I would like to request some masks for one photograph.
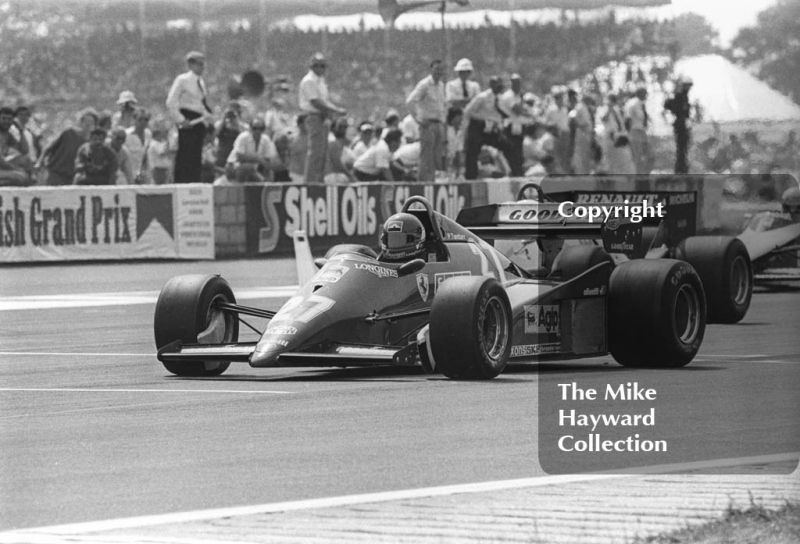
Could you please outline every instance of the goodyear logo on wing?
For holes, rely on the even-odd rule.
[[[397,270],[373,264],[361,263],[354,264],[354,268],[358,270],[364,270],[376,275],[381,278],[386,277],[396,278],[399,277]]]
[[[501,206],[498,211],[497,222],[526,222],[535,223],[562,224],[567,220],[558,210],[557,206],[546,204],[537,204],[532,206]]]
[[[560,309],[558,305],[524,305],[525,325],[525,332],[537,334],[556,334],[560,335]]]

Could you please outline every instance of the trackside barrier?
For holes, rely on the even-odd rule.
[[[92,186],[0,188],[0,263],[52,261],[150,259],[214,259],[214,225],[213,188],[207,185],[193,184],[180,186]]]
[[[293,251],[292,233],[296,230],[306,230],[311,247],[314,252],[321,252],[338,243],[354,243],[376,247],[381,224],[390,216],[399,211],[407,198],[414,195],[426,196],[437,211],[454,218],[463,207],[486,204],[486,184],[482,182],[448,184],[438,183],[359,183],[344,185],[275,184],[271,183],[232,185],[215,187],[216,242],[216,254],[218,258],[251,257],[273,255],[290,255]]]

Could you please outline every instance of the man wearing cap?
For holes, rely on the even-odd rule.
[[[212,112],[207,100],[207,88],[202,76],[205,66],[205,58],[202,53],[195,51],[186,55],[186,59],[188,70],[176,77],[168,94],[166,104],[170,114],[178,126],[178,146],[175,162],[175,170],[174,179],[175,183],[197,183],[201,182],[202,166],[202,153],[206,130],[206,120]]]
[[[368,121],[364,121],[359,124],[359,137],[351,145],[353,154],[357,159],[376,143],[374,138],[375,132],[374,126]]]
[[[445,146],[445,124],[447,109],[445,98],[445,88],[443,80],[444,68],[442,61],[438,59],[431,62],[429,75],[421,80],[407,97],[406,102],[419,126],[421,152],[417,180],[431,182],[435,180],[436,170],[444,170]]]
[[[506,157],[510,166],[512,176],[519,177],[524,175],[523,141],[525,127],[534,123],[533,112],[523,100],[521,75],[515,73],[510,78],[511,86],[500,97],[500,104],[509,115],[505,122],[505,135],[507,148]]]
[[[467,180],[478,179],[478,160],[481,149],[486,144],[505,152],[507,147],[502,132],[503,123],[509,116],[509,112],[504,110],[500,102],[500,96],[504,90],[504,85],[500,77],[492,76],[489,81],[489,88],[477,94],[467,105],[464,111],[464,115],[468,122],[465,140],[465,176]]]
[[[135,112],[138,102],[133,92],[125,90],[121,93],[116,103],[119,109],[112,115],[112,126],[116,127],[118,126],[127,129],[135,125]]]
[[[310,70],[301,80],[298,91],[298,105],[305,118],[308,146],[304,175],[306,183],[323,183],[325,167],[329,129],[328,116],[335,114],[342,115],[346,113],[345,109],[337,106],[330,101],[325,76],[327,61],[322,53],[315,53],[310,59]]]
[[[271,139],[265,134],[266,126],[262,119],[255,119],[251,124],[249,130],[240,133],[236,139],[232,150],[228,158],[228,163],[232,165],[235,173],[236,180],[240,182],[257,181],[268,181],[273,167],[278,157],[277,149]]]
[[[480,91],[480,83],[470,79],[473,70],[473,66],[470,60],[466,58],[462,58],[457,63],[454,70],[459,76],[447,82],[445,86],[445,95],[448,107],[456,106],[463,109],[471,99],[475,97]]]

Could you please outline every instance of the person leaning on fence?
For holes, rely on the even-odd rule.
[[[263,119],[257,118],[250,124],[250,129],[239,134],[228,159],[228,163],[233,165],[235,179],[240,182],[260,182],[273,180],[271,168],[277,157],[277,151],[273,143],[265,133],[266,127]]]
[[[298,104],[301,111],[304,115],[308,145],[304,175],[305,183],[323,183],[329,131],[328,117],[334,114],[341,115],[345,114],[346,110],[333,104],[330,100],[325,77],[327,62],[324,56],[320,53],[315,53],[311,58],[309,71],[300,82],[298,93]]]
[[[207,100],[207,91],[202,75],[205,69],[205,56],[197,51],[187,54],[186,59],[188,70],[176,77],[168,94],[166,105],[178,128],[178,142],[174,176],[174,183],[199,183],[201,179],[203,146],[206,134],[206,120],[212,112]]]
[[[106,131],[96,127],[91,132],[89,141],[81,145],[77,153],[74,168],[75,172],[74,185],[115,185],[119,164],[117,154],[105,143],[106,137]]]
[[[357,158],[354,164],[354,171],[356,179],[366,182],[373,181],[395,181],[391,168],[392,155],[400,147],[402,139],[402,131],[399,129],[391,129],[385,136],[363,154]]]
[[[78,113],[78,126],[65,129],[51,142],[44,148],[37,164],[37,168],[44,166],[47,171],[46,184],[55,186],[72,185],[75,175],[75,163],[77,154],[80,147],[89,140],[90,134],[96,127],[98,119],[98,114],[96,110],[89,108]]]
[[[14,124],[14,109],[7,107],[0,107],[0,186],[23,186],[32,184],[32,178],[30,174],[32,170],[32,164],[28,155],[28,146],[26,140],[21,135],[20,126]],[[16,127],[19,137],[15,137],[12,133],[12,127]]]

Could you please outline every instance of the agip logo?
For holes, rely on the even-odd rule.
[[[558,305],[524,305],[525,325],[525,332],[535,334],[555,334],[560,336],[560,309]]]

